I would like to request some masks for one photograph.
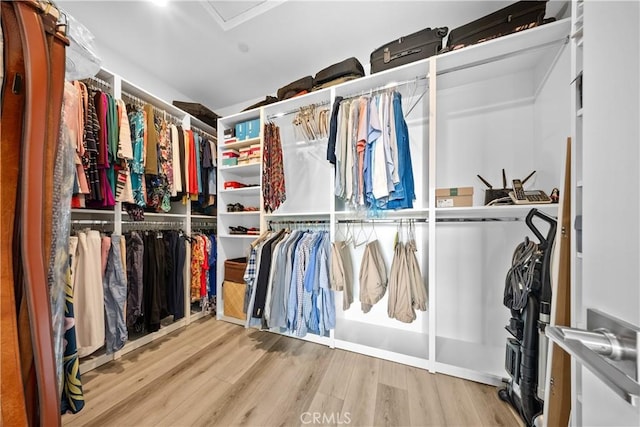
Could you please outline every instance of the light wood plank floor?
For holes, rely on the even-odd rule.
[[[279,426],[302,425],[403,426],[522,426],[521,422],[513,410],[498,398],[495,388],[378,359],[256,330],[246,330],[241,327],[209,318],[202,320],[82,376],[86,405],[80,413],[63,415],[64,426],[221,426],[244,425]]]

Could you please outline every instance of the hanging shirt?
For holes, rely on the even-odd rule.
[[[389,203],[386,205],[390,209],[399,209],[412,208],[415,198],[413,173],[409,141],[408,131],[402,110],[400,93],[394,92],[393,104],[394,106],[394,118],[398,148],[399,162],[399,175],[402,187],[404,193],[402,198],[399,198],[397,193],[395,198],[390,197]]]
[[[172,158],[173,176],[173,180],[171,188],[171,197],[177,197],[178,193],[182,191],[182,174],[183,176],[182,165],[180,155],[180,140],[178,128],[174,124],[170,124],[169,129],[170,129],[170,133],[172,148]]]
[[[367,114],[368,118],[367,123],[367,143],[365,153],[365,181],[364,185],[365,193],[365,202],[370,208],[374,207],[373,184],[374,162],[374,152],[377,141],[381,134],[381,126],[379,122],[379,118],[377,106],[377,102],[378,96],[368,99],[368,109]]]
[[[155,124],[154,107],[150,104],[145,104],[144,109],[146,115],[145,120],[145,124],[147,139],[145,150],[146,155],[145,158],[145,174],[156,175],[158,174],[157,149],[158,151],[158,138]]]

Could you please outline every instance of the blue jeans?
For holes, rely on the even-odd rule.
[[[116,235],[111,235],[111,247],[109,252],[105,274],[103,281],[104,297],[105,323],[106,353],[109,354],[119,350],[123,347],[128,338],[127,328],[125,323],[124,310],[125,302],[127,298],[127,284],[123,270],[120,246],[120,239],[123,237]]]

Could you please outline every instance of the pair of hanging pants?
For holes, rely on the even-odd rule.
[[[105,274],[103,279],[104,301],[106,349],[106,353],[110,354],[121,349],[127,341],[128,336],[124,313],[127,296],[127,283],[123,269],[122,264],[120,240],[122,236],[116,235],[112,235],[106,265]]]

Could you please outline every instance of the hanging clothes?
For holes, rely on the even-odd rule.
[[[348,310],[353,302],[353,288],[352,265],[348,245],[343,241],[336,241],[331,244],[331,258],[330,281],[330,288],[335,291],[343,291],[343,310]]]
[[[78,245],[75,253],[70,255],[76,260],[76,267],[74,275],[74,285],[73,289],[76,318],[76,333],[79,357],[84,357],[91,354],[104,345],[105,333],[104,310],[104,295],[102,283],[101,264],[101,241],[100,232],[93,230],[78,233]]]
[[[415,198],[413,174],[407,125],[404,119],[400,93],[394,91],[381,93],[374,96],[366,96],[334,102],[327,159],[335,165],[335,183],[334,192],[336,196],[355,208],[362,206],[370,210],[412,208]],[[335,127],[335,143],[332,137]]]
[[[394,318],[405,323],[409,323],[416,319],[416,315],[415,310],[426,311],[427,295],[426,290],[415,254],[416,248],[412,230],[413,225],[409,224],[407,232],[409,236],[406,243],[402,241],[401,235],[402,225],[397,235],[394,251],[394,256],[389,277],[389,284],[388,313],[389,317]]]
[[[286,189],[283,165],[282,144],[281,144],[279,127],[271,123],[266,123],[264,129],[263,165],[262,176],[262,187],[265,212],[272,212],[278,209],[281,204],[286,200]]]
[[[121,247],[121,241],[124,237],[117,235],[112,235],[109,242],[108,255],[103,282],[104,300],[104,308],[106,328],[106,353],[110,354],[121,349],[125,344],[128,339],[128,335],[125,320],[125,304],[127,297],[127,284],[122,264]]]
[[[247,284],[247,297],[245,301],[247,317],[246,327],[256,326],[264,329],[273,328],[284,328],[290,333],[300,337],[309,332],[324,336],[335,327],[335,312],[333,291],[329,287],[330,240],[327,231],[314,232],[292,231],[281,230],[264,236],[265,240],[257,243],[252,247],[244,277]]]
[[[362,311],[367,314],[371,309],[385,294],[387,287],[387,271],[378,240],[374,240],[366,244],[362,260],[359,275],[360,292],[359,297],[361,304]]]
[[[126,317],[126,321],[128,328],[133,328],[143,316],[143,305],[144,285],[143,281],[144,243],[141,235],[136,231],[132,231],[126,235],[126,258],[127,292]]]
[[[69,219],[74,179],[74,172],[78,172],[76,165],[76,148],[80,139],[77,132],[81,130],[78,104],[81,95],[75,84],[65,82],[60,132],[54,170],[54,180],[57,190],[53,196],[53,219],[58,222],[52,226],[52,246],[48,278],[52,304],[52,316],[54,347],[56,358],[56,367],[61,388],[61,413],[76,413],[84,407],[84,401],[77,349],[74,308],[73,280],[71,267],[76,260],[70,259],[71,255],[76,253],[77,238],[70,238],[70,223]],[[84,177],[84,169],[79,176]]]

